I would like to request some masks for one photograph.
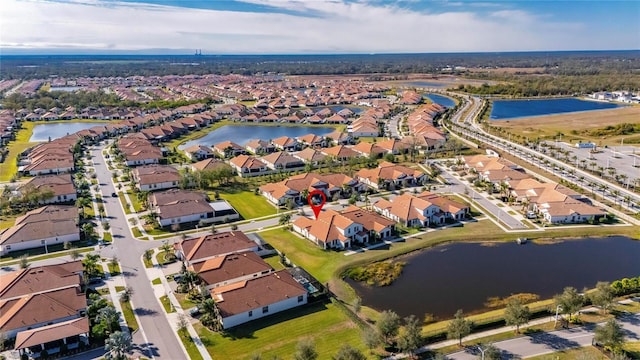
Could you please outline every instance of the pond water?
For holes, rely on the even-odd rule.
[[[90,128],[98,125],[105,124],[102,122],[58,122],[56,123],[35,125],[29,142],[39,142],[48,141],[50,137],[52,140],[63,137],[69,134],[72,134],[78,131]]]
[[[492,246],[475,243],[463,243],[444,245],[404,257],[407,263],[401,276],[388,287],[371,287],[351,280],[347,280],[362,299],[363,304],[379,310],[392,309],[402,317],[413,314],[420,318],[428,312],[439,318],[451,318],[458,308],[467,313],[473,313],[488,309],[483,305],[489,297],[504,297],[518,293],[537,293],[543,300],[561,292],[565,286],[572,286],[581,291],[585,287],[594,287],[597,281],[608,281],[640,275],[640,242],[623,237],[609,237],[566,241],[552,244],[538,245],[531,243],[520,245],[514,243],[502,243]]]
[[[450,108],[455,107],[456,103],[455,100],[449,97],[437,94],[429,93],[428,94],[424,94],[423,97],[427,98],[433,102],[440,105]]]
[[[198,144],[210,146],[228,140],[236,143],[240,145],[244,145],[252,139],[256,139],[269,140],[284,136],[296,137],[312,133],[318,135],[326,135],[336,130],[331,127],[293,126],[271,126],[249,125],[226,125],[212,131],[203,137],[189,141],[179,146],[180,150]]]
[[[359,114],[366,110],[361,107],[345,105],[331,105],[329,106],[325,106],[317,107],[313,108],[314,111],[318,111],[322,109],[323,108],[329,108],[336,113],[344,109],[349,109],[356,114]]]
[[[494,100],[490,116],[490,120],[500,120],[534,116],[574,112],[597,110],[610,109],[620,107],[621,105],[605,102],[591,101],[574,98],[557,98],[553,99],[517,100]]]

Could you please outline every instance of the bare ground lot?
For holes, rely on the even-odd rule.
[[[640,106],[630,106],[628,107],[615,109],[551,115],[500,121],[492,121],[490,125],[504,128],[511,132],[531,139],[537,137],[541,138],[552,139],[559,133],[563,133],[563,141],[574,143],[581,141],[592,141],[599,145],[618,145],[624,137],[624,144],[640,144],[640,134],[635,134],[593,137],[588,135],[589,131],[625,123],[640,123]]]
[[[482,73],[503,74],[529,74],[544,73],[545,68],[541,67],[527,68],[522,68],[507,67],[503,68],[469,68],[468,71],[472,73]]]

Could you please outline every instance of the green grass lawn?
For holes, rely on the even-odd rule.
[[[239,326],[230,330],[225,336],[210,331],[199,324],[195,326],[197,332],[210,353],[218,358],[231,359],[249,359],[252,354],[261,353],[262,357],[266,359],[276,356],[288,359],[295,351],[296,346],[299,341],[305,339],[311,339],[314,343],[319,355],[318,359],[328,359],[335,354],[342,344],[347,343],[365,352],[361,337],[360,330],[343,312],[332,304],[321,304],[317,303],[307,305],[248,323]]]
[[[623,347],[627,354],[627,356],[633,359],[640,359],[640,341],[636,341],[632,342],[626,342]]]
[[[119,264],[114,264],[108,263],[108,266],[109,272],[111,275],[112,276],[116,276],[120,274],[121,272],[121,270]]]
[[[147,260],[143,255],[143,261],[145,268],[152,268],[153,266],[152,260]]]
[[[17,215],[3,215],[1,216],[0,217],[0,230],[3,230],[12,226],[15,224],[15,219],[19,216]]]
[[[124,208],[125,212],[125,214],[131,214],[131,211],[129,206],[127,206],[127,201],[123,192],[117,192],[118,196],[123,208]]]
[[[141,237],[142,235],[142,234],[139,228],[138,227],[134,227],[130,229],[132,229],[133,236],[137,238]]]
[[[131,204],[135,212],[139,212],[144,210],[144,209],[141,203],[139,202],[137,197],[135,193],[134,193],[130,190],[129,190],[126,192],[131,202]]]
[[[276,214],[277,212],[276,208],[269,203],[263,196],[257,195],[249,191],[241,191],[236,193],[226,193],[220,192],[220,197],[223,199],[228,201],[238,212],[244,219],[249,219],[271,215]],[[213,199],[213,191],[209,194]]]
[[[131,332],[132,332],[136,331],[139,327],[139,326],[134,315],[130,302],[120,302],[125,320]]]
[[[17,156],[29,148],[37,144],[36,142],[28,142],[32,135],[35,122],[23,121],[20,129],[16,135],[16,139],[8,143],[9,154],[6,157],[4,162],[0,163],[0,181],[9,181],[13,176],[17,174],[17,164],[16,160]]]
[[[199,360],[203,359],[203,358],[193,341],[189,334],[187,330],[179,330],[178,333],[181,340],[187,351],[188,355],[191,360]]]
[[[263,257],[263,260],[266,262],[277,271],[281,270],[285,268],[285,266],[280,263],[280,257],[277,255],[271,255],[273,256]]]
[[[90,219],[95,218],[95,212],[93,206],[93,204],[89,204],[89,205],[84,207],[84,213],[86,218]]]
[[[171,305],[170,301],[167,295],[164,295],[159,298],[163,306],[166,313],[171,313],[176,311]]]
[[[156,278],[152,280],[152,284],[155,285],[160,285],[162,282],[160,278]]]
[[[594,359],[592,360],[601,359],[609,359],[593,346],[586,347],[551,353],[549,354],[532,357],[525,359],[538,360],[572,360],[580,358],[587,359]]]
[[[186,310],[191,308],[197,305],[197,304],[187,298],[186,294],[175,293],[174,291],[174,294],[179,303],[183,310]]]
[[[111,242],[112,240],[112,234],[109,232],[104,232],[103,235],[103,241],[107,242]]]
[[[117,292],[121,292],[125,290],[125,287],[123,286],[115,286],[115,291]]]

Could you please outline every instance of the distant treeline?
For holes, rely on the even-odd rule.
[[[492,80],[501,82],[493,85],[484,84],[480,86],[461,85],[455,89],[479,95],[491,95],[491,94],[520,97],[560,95],[584,94],[602,91],[627,90],[636,90],[640,89],[640,74],[635,74],[629,73],[624,75],[620,74],[608,73],[610,74],[598,74],[592,75],[588,74],[576,75],[557,75],[553,76],[549,75],[493,75]]]
[[[145,75],[225,74],[236,73],[241,74],[274,73],[294,75],[384,74],[434,73],[449,67],[457,67],[454,73],[464,73],[464,68],[501,68],[505,67],[528,68],[543,68],[543,73],[556,75],[611,74],[631,73],[640,69],[640,51],[587,51],[583,52],[532,52],[510,53],[386,54],[364,55],[297,55],[193,56],[94,55],[78,56],[65,55],[53,56],[1,56],[0,61],[0,79],[21,79],[46,78],[50,76],[71,77],[82,76],[97,77]]]

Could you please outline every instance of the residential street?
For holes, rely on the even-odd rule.
[[[586,328],[582,327],[551,332],[546,332],[524,336],[494,343],[492,344],[503,351],[503,358],[523,358],[537,356],[567,349],[591,345],[593,337],[593,328]],[[619,320],[621,324],[626,332],[627,340],[636,341],[640,340],[640,314],[633,314],[625,317]],[[477,348],[468,348],[467,350],[448,355],[448,359],[459,360],[468,360],[477,359],[480,352]]]
[[[110,222],[113,239],[113,245],[106,248],[103,253],[105,257],[110,257],[109,250],[116,255],[121,265],[126,284],[134,290],[131,300],[139,322],[140,330],[133,334],[134,341],[144,356],[165,359],[183,359],[187,356],[183,351],[174,331],[170,325],[159,302],[155,297],[151,284],[151,279],[147,278],[141,256],[145,250],[158,246],[158,242],[140,241],[133,238],[123,209],[118,198],[111,197],[111,193],[116,191],[112,182],[111,170],[109,171],[102,155],[103,145],[91,150],[92,157],[104,202],[105,210]]]

